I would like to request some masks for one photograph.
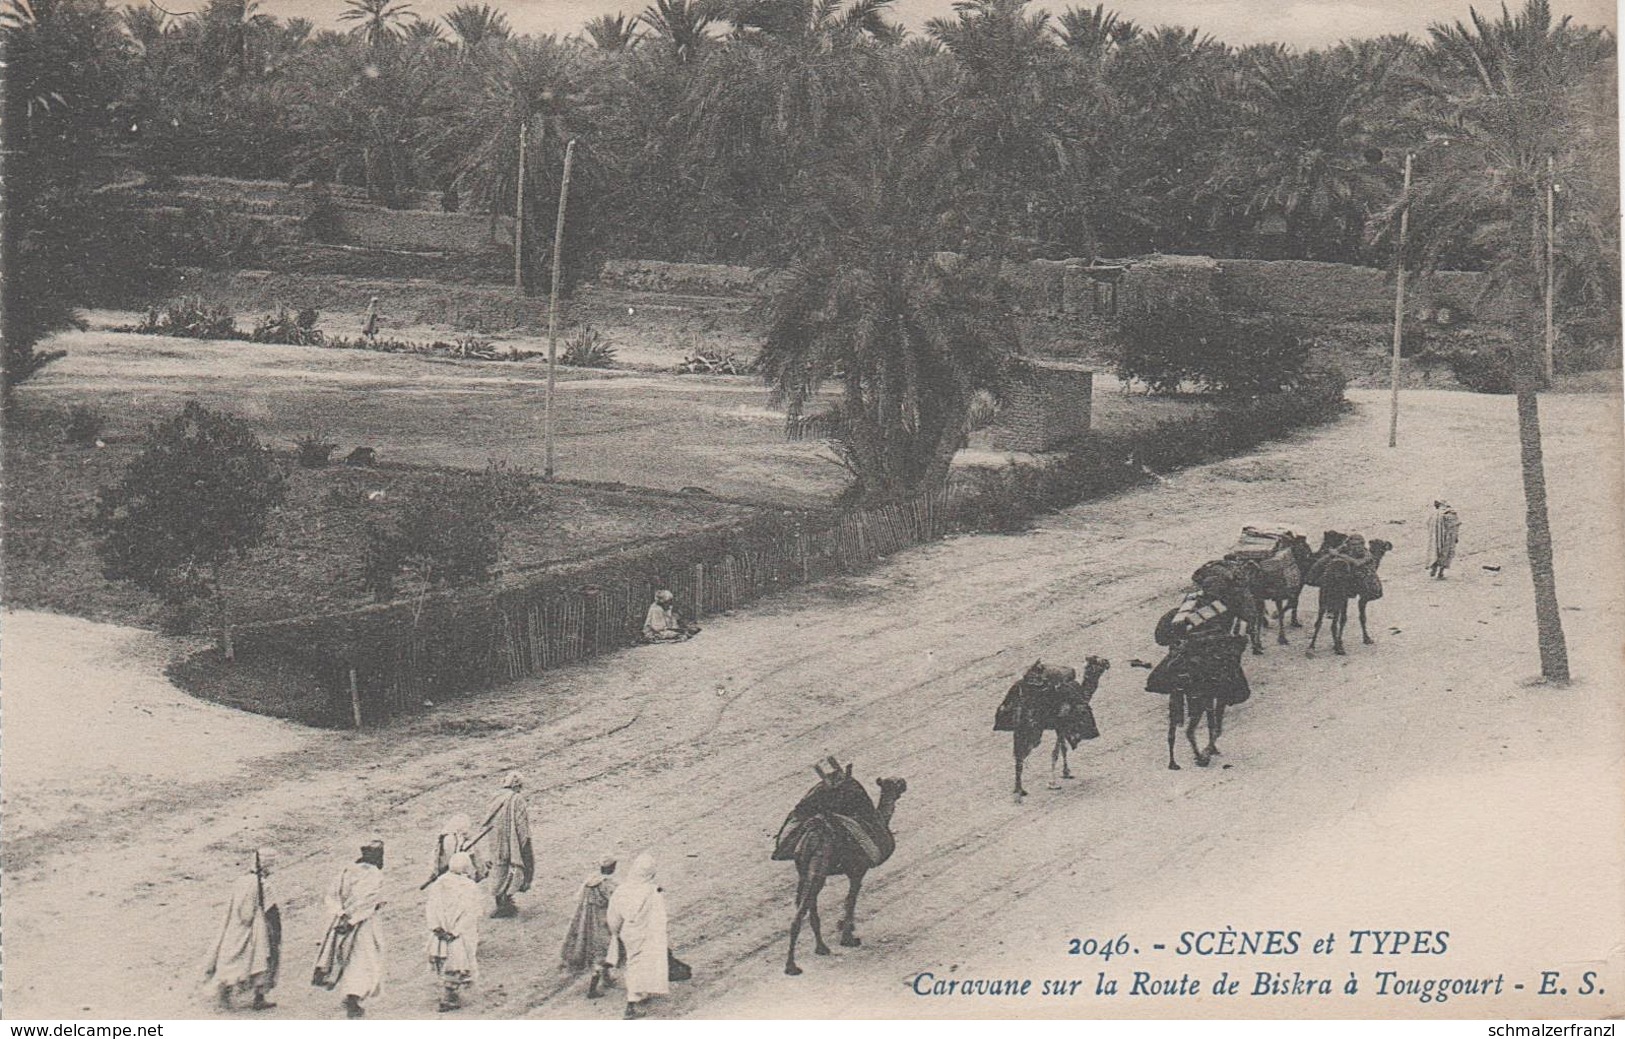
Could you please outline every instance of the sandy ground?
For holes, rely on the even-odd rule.
[[[555,968],[580,877],[601,854],[652,848],[660,858],[676,948],[697,974],[656,1007],[665,1016],[1495,1016],[1596,1016],[1625,1010],[1625,707],[1621,699],[1625,579],[1620,400],[1609,395],[1554,397],[1542,401],[1565,625],[1578,681],[1563,691],[1538,685],[1512,400],[1448,393],[1407,393],[1399,450],[1387,450],[1385,395],[1358,392],[1359,413],[1333,427],[1127,495],[1061,512],[1021,537],[964,537],[906,552],[864,577],[779,595],[738,616],[710,618],[695,642],[631,650],[521,683],[381,732],[317,733],[210,707],[190,707],[157,677],[157,641],[60,617],[6,617],[6,1014],[15,1017],[193,1017],[213,1014],[197,974],[245,848],[278,846],[289,944],[276,1018],[336,1017],[338,999],[301,981],[322,926],[320,892],[366,833],[389,842],[391,986],[371,1009],[379,1017],[433,1017],[418,892],[440,818],[479,810],[511,767],[527,774],[541,866],[520,918],[487,925],[476,1015],[613,1018],[619,1001],[585,1002],[583,981]],[[1157,658],[1148,632],[1197,564],[1228,547],[1243,522],[1360,529],[1399,546],[1384,567],[1387,596],[1370,608],[1376,645],[1305,658],[1306,633],[1247,662],[1254,698],[1229,714],[1219,765],[1166,771],[1163,698],[1147,695],[1129,657]],[[825,753],[856,761],[859,777],[905,776],[894,857],[870,876],[857,914],[862,947],[817,957],[804,933],[799,979],[781,973],[795,871],[768,858],[773,832]],[[992,712],[1009,683],[1035,658],[1078,666],[1089,652],[1113,659],[1095,703],[1103,734],[1073,758],[1077,780],[1046,790],[1044,751],[1030,759],[1027,802],[1012,799],[1008,737],[990,732]],[[1338,933],[1332,955],[1177,957],[1180,932],[1229,928]],[[1379,969],[1414,978],[1506,973],[1503,997],[1431,1003],[1374,993]],[[1432,496],[1451,498],[1466,521],[1456,569],[1441,583],[1422,572],[1423,521]],[[922,970],[940,977],[1032,977],[1035,995],[1022,1000],[922,998],[909,985]],[[1349,930],[1448,930],[1446,956],[1352,956]],[[1257,970],[1361,980],[1356,997],[1251,997]],[[1240,977],[1241,996],[1131,997],[1134,970],[1169,979]],[[1067,940],[1124,936],[1138,952],[1110,960],[1068,955]],[[1036,995],[1044,978],[1086,980],[1069,998]],[[1567,994],[1537,997],[1541,970],[1561,970]],[[1118,996],[1094,996],[1097,971],[1122,983]],[[838,916],[839,881],[824,896],[827,925]],[[1602,992],[1580,995],[1582,970],[1595,970]]]

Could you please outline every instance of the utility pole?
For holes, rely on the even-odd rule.
[[[517,172],[516,205],[514,235],[514,286],[517,295],[523,295],[523,258],[525,214],[524,210],[528,135],[528,115],[520,126]]]
[[[552,479],[554,472],[554,411],[557,344],[557,318],[562,265],[562,251],[567,201],[570,183],[575,139],[567,142],[556,224],[553,254],[548,329],[548,374],[545,401],[545,454],[544,479]]]
[[[1554,261],[1555,251],[1554,241],[1555,237],[1554,215],[1555,211],[1555,157],[1549,155],[1547,166],[1547,186],[1545,204],[1546,246],[1545,281],[1545,339],[1544,368],[1546,384],[1550,387],[1555,376],[1554,359],[1555,335],[1554,315],[1555,271]]]
[[[1413,155],[1407,151],[1405,159],[1401,214],[1397,261],[1396,290],[1391,367],[1391,412],[1388,447],[1393,448],[1397,446],[1397,430],[1399,406],[1399,389],[1406,272],[1405,250],[1408,227],[1409,193],[1412,170]]]

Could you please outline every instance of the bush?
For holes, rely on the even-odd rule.
[[[149,308],[143,320],[134,330],[141,333],[204,339],[230,339],[238,337],[234,316],[226,307],[209,304],[199,297],[187,296],[170,303],[163,309]]]
[[[1194,378],[1198,369],[1196,358],[1208,354],[1207,338],[1220,328],[1225,316],[1210,295],[1178,288],[1170,295],[1156,298],[1140,297],[1120,311],[1113,338],[1120,355],[1116,373],[1126,381],[1141,381],[1154,393],[1176,393],[1184,381]]]
[[[587,324],[568,340],[565,350],[559,359],[560,363],[574,367],[609,368],[614,366],[615,351],[609,340],[599,331]]]
[[[1494,394],[1509,394],[1515,392],[1515,364],[1511,349],[1503,347],[1483,348],[1456,348],[1440,355],[1462,386],[1475,392]]]
[[[1252,395],[1278,392],[1298,384],[1310,351],[1311,339],[1299,323],[1284,315],[1268,313],[1249,315],[1222,309],[1209,294],[1178,288],[1171,295],[1139,299],[1121,314],[1113,337],[1121,353],[1117,370],[1121,379],[1145,383],[1153,393],[1175,393],[1188,382],[1218,393]]]
[[[177,606],[210,596],[219,610],[228,659],[231,655],[230,621],[220,572],[262,540],[271,511],[283,500],[286,485],[281,471],[246,422],[228,414],[212,411],[193,401],[174,418],[154,425],[140,454],[131,463],[119,485],[101,489],[94,524],[101,538],[97,548],[108,579],[125,579]]]
[[[533,474],[495,459],[489,461],[481,476],[480,491],[486,501],[486,507],[492,516],[501,520],[516,520],[531,514],[539,503],[535,485],[536,478]]]
[[[313,186],[309,210],[301,220],[301,230],[306,239],[320,243],[340,243],[346,238],[342,209],[325,189]]]
[[[106,415],[99,410],[89,406],[75,405],[66,412],[63,425],[63,436],[66,443],[78,446],[91,446],[96,443],[107,423]]]
[[[285,308],[280,308],[275,315],[267,315],[258,322],[250,337],[253,342],[260,343],[307,346],[324,344],[324,334],[315,326],[321,314],[313,308],[305,308],[294,314]]]
[[[1300,427],[1326,422],[1345,411],[1346,379],[1339,370],[1304,372],[1296,389],[1226,404],[1208,414],[1161,421],[1149,429],[1128,433],[1089,433],[1070,444],[1058,463],[1047,468],[1018,467],[976,478],[972,491],[953,503],[955,523],[965,529],[999,531],[1023,530],[1027,518],[1037,513],[1095,499],[1145,483],[1161,473],[1235,454]]]
[[[489,581],[499,556],[501,539],[487,495],[480,490],[447,490],[409,503],[394,521],[372,527],[363,566],[364,585],[379,603],[393,599],[398,579],[404,574],[415,577],[423,592]]]
[[[323,441],[317,434],[299,438],[295,443],[299,465],[304,468],[325,468],[330,464],[332,452],[337,448],[337,444]]]

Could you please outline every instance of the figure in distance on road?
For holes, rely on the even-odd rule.
[[[655,597],[647,612],[643,628],[643,637],[646,642],[654,643],[684,641],[692,637],[701,630],[698,626],[683,621],[676,605],[673,593],[665,589],[660,589],[655,593]]]
[[[1461,522],[1456,510],[1443,500],[1435,500],[1428,522],[1429,575],[1438,579],[1444,579],[1446,569],[1452,564],[1457,545]]]

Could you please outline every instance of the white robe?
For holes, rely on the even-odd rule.
[[[331,918],[317,955],[318,967],[331,958],[332,968],[323,984],[338,990],[347,997],[371,998],[383,992],[384,972],[384,944],[379,911],[382,907],[382,871],[369,863],[354,863],[344,868],[327,893],[324,904]],[[343,915],[356,927],[346,935],[338,935],[334,929]]]
[[[245,987],[256,982],[274,984],[271,937],[266,911],[277,905],[269,890],[262,891],[262,880],[257,874],[250,873],[239,878],[234,886],[221,931],[208,959],[204,975],[220,986]]]
[[[611,896],[607,912],[609,932],[619,940],[626,957],[624,981],[629,1002],[638,1002],[650,995],[669,993],[667,912],[663,896],[656,886],[653,859],[645,852],[634,862],[627,879]]]
[[[447,871],[429,887],[425,908],[425,918],[429,932],[427,951],[431,961],[440,961],[436,968],[442,972],[465,974],[471,979],[477,975],[477,953],[479,941],[479,924],[483,911],[483,900],[477,885],[469,876]],[[443,940],[434,933],[438,929],[455,936],[452,940]]]

